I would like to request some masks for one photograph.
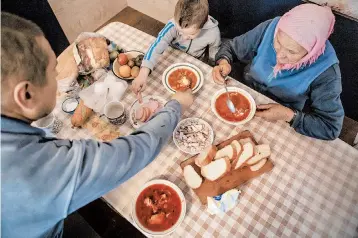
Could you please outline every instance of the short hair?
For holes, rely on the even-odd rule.
[[[200,29],[202,28],[208,19],[209,9],[209,7],[208,0],[179,0],[176,5],[175,7],[174,18],[179,25],[180,27],[185,28],[190,27],[195,25],[196,26]]]
[[[2,12],[1,15],[1,78],[2,84],[9,76],[21,76],[25,78],[36,85],[45,85],[47,81],[46,78],[46,69],[49,62],[48,55],[45,51],[39,44],[35,37],[44,36],[44,34],[40,28],[35,23],[10,13]]]

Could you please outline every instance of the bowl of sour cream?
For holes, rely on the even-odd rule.
[[[79,104],[79,101],[75,98],[69,98],[65,100],[64,101],[62,104],[62,110],[67,113],[72,114],[73,114]]]

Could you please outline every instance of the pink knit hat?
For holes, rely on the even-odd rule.
[[[278,30],[279,29],[288,35],[307,50],[308,54],[302,58],[299,62],[292,64],[276,65],[274,68],[274,73],[275,77],[280,70],[297,69],[308,64],[312,64],[325,50],[327,40],[333,31],[335,21],[335,17],[329,7],[324,7],[313,4],[302,4],[292,9],[281,17],[275,29],[275,37]]]

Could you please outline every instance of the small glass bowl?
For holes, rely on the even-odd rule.
[[[67,99],[63,101],[62,106],[62,110],[67,113],[72,114],[73,114],[79,104],[79,101],[75,98],[67,98]],[[75,108],[74,106],[75,104]]]

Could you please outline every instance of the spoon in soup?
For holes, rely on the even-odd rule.
[[[236,111],[235,105],[233,103],[230,98],[229,93],[227,87],[227,82],[228,76],[225,77],[225,81],[224,85],[227,95],[227,99],[226,103],[229,109],[232,113],[235,113]]]

